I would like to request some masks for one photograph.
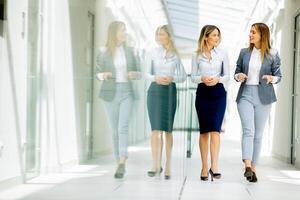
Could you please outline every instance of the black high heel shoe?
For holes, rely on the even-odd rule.
[[[164,176],[165,180],[169,180],[171,177],[170,173],[171,174],[170,170],[169,169],[168,171],[166,167],[165,170]],[[167,174],[167,172],[168,172],[168,173]]]
[[[163,169],[161,166],[160,171],[148,171],[147,173],[149,177],[153,177],[157,174],[158,174],[162,173]]]
[[[213,181],[214,177],[216,179],[220,179],[221,177],[221,173],[214,173],[210,167],[209,173],[211,176],[211,181]]]
[[[204,176],[200,175],[200,180],[203,181],[208,181],[208,174],[207,172],[207,176]],[[201,173],[202,175],[202,170]]]
[[[206,176],[200,176],[201,181],[208,181],[208,175]]]
[[[168,180],[172,177],[170,175],[166,175],[165,173],[165,179]]]

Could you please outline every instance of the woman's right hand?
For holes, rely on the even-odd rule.
[[[206,86],[213,86],[217,84],[219,80],[220,79],[215,78],[217,77],[207,76],[203,76],[202,75],[201,80]]]
[[[102,76],[104,80],[106,80],[112,77],[112,73],[110,72],[104,72]]]
[[[166,76],[155,76],[155,82],[160,85],[169,85],[172,81],[173,80],[172,77]]]
[[[237,78],[239,82],[243,82],[248,78],[246,74],[242,73],[238,73],[237,76]]]

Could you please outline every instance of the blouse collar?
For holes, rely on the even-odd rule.
[[[216,47],[214,47],[214,48],[210,50],[211,56],[211,58],[214,58],[217,53]],[[202,56],[207,59],[208,59],[204,52],[203,51]]]
[[[170,52],[168,56],[167,55],[167,49],[166,49],[161,45],[159,45],[159,47],[161,54],[163,57],[164,58],[169,58],[174,56],[176,54],[174,52]]]

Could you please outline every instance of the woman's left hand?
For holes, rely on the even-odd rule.
[[[218,82],[219,84],[219,79],[221,78],[217,77],[210,77],[210,81],[205,85],[210,86],[215,86]]]
[[[132,80],[137,78],[137,72],[133,71],[129,71],[127,75],[128,75],[128,79]]]
[[[264,75],[263,74],[262,79],[267,81],[267,85],[268,84],[272,83],[273,79],[273,76],[271,75]]]
[[[173,77],[171,76],[166,76],[165,79],[168,83],[169,84],[173,81]]]

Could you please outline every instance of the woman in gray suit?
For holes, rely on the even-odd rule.
[[[249,182],[257,182],[256,168],[262,144],[262,136],[266,122],[270,112],[271,104],[277,100],[274,91],[273,84],[280,82],[282,76],[280,69],[280,59],[277,51],[271,48],[270,41],[270,32],[268,26],[263,23],[256,23],[251,26],[249,37],[250,44],[248,48],[241,49],[237,62],[234,79],[241,82],[237,97],[237,106],[241,121],[243,131],[242,140],[242,157],[245,167],[244,175]]]
[[[120,21],[114,21],[109,26],[108,31],[107,42],[105,48],[99,50],[97,54],[97,78],[102,81],[102,86],[100,92],[99,97],[103,99],[109,120],[110,126],[112,130],[112,134],[114,147],[114,152],[118,165],[117,169],[114,176],[116,178],[123,178],[125,171],[125,163],[128,157],[128,153],[127,149],[128,145],[128,131],[129,121],[132,110],[135,93],[132,86],[131,80],[139,79],[141,75],[139,63],[137,58],[134,54],[133,48],[126,45],[126,28],[124,23]]]

